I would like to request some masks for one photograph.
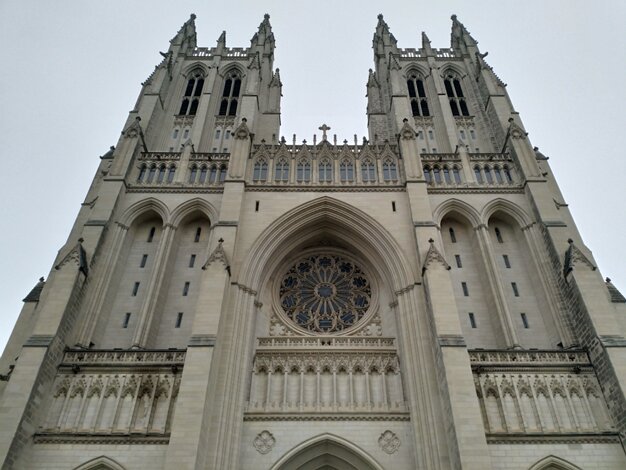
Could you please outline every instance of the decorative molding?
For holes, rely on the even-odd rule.
[[[216,343],[216,339],[215,335],[192,335],[189,340],[188,347],[214,347]]]
[[[567,227],[567,225],[565,222],[561,221],[553,220],[555,221],[543,221],[543,225],[546,227]]]
[[[311,351],[346,350],[351,351],[356,349],[363,350],[382,350],[396,351],[395,340],[393,337],[372,336],[325,336],[316,335],[312,336],[296,337],[282,336],[258,337],[257,351],[276,350],[274,351],[287,350],[292,352],[303,351]]]
[[[424,263],[422,269],[422,276],[428,268],[433,262],[437,262],[443,266],[447,270],[451,269],[450,265],[448,264],[443,256],[438,249],[434,246],[434,240],[431,238],[429,241],[430,246],[426,254]]]
[[[86,226],[105,226],[107,225],[107,221],[105,220],[89,220],[83,225]]]
[[[259,413],[245,412],[243,421],[391,421],[411,421],[409,412],[391,412],[382,414],[378,413],[367,414],[363,413],[287,413],[283,414],[269,413]]]
[[[173,365],[183,367],[186,355],[186,350],[93,350],[71,349],[65,352],[60,368],[67,367],[117,367],[140,366],[143,368],[150,367],[169,367]]]
[[[223,245],[224,239],[220,238],[216,247],[208,258],[204,265],[202,267],[203,270],[205,270],[213,263],[217,261],[222,263],[228,271],[230,277],[230,266],[226,252],[224,250]]]
[[[138,444],[147,445],[165,445],[169,444],[170,434],[137,434],[133,433],[115,434],[106,431],[101,433],[94,432],[94,433],[87,432],[83,433],[57,433],[41,432],[34,434],[34,443],[39,444],[46,444],[50,443],[59,444],[90,444],[97,445],[101,444],[128,445],[134,445]]]
[[[466,347],[467,345],[465,340],[462,335],[442,335],[438,337],[438,344],[442,347]]]
[[[433,227],[437,228],[439,226],[433,221],[415,221],[414,223],[414,227]]]
[[[491,433],[486,434],[488,444],[532,444],[536,445],[541,444],[573,444],[620,443],[619,434],[615,432],[605,432],[597,434],[587,433],[511,433],[507,434]]]
[[[126,193],[206,193],[219,194],[223,193],[223,187],[206,187],[192,186],[190,185],[186,187],[179,186],[157,187],[156,186],[148,187],[141,185],[129,184],[126,190]]]
[[[239,225],[239,222],[237,221],[219,221],[213,226],[233,226],[235,227]]]
[[[26,347],[48,347],[52,342],[54,338],[54,335],[31,335],[26,341],[23,346]]]
[[[572,239],[568,239],[569,246],[565,254],[564,260],[563,271],[563,276],[566,278],[569,273],[573,270],[575,265],[581,263],[587,265],[593,272],[597,269],[585,255],[574,243]]]
[[[259,453],[264,455],[270,452],[273,448],[276,442],[276,440],[270,431],[264,430],[259,433],[255,438],[252,444]]]
[[[397,435],[393,432],[389,430],[385,430],[378,439],[378,443],[381,449],[386,453],[391,455],[397,451],[401,444],[401,441]]]
[[[626,347],[626,340],[623,336],[615,335],[599,335],[598,338],[600,342],[605,348]]]

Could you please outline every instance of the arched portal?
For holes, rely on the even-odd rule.
[[[297,446],[286,454],[273,466],[270,470],[382,470],[382,468],[376,461],[355,445],[339,437],[328,434],[324,434],[311,439]]]

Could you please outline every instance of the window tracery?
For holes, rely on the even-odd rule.
[[[313,333],[332,333],[341,332],[354,326],[365,316],[371,304],[372,290],[368,277],[356,263],[339,255],[322,254],[308,256],[299,260],[291,266],[283,277],[279,287],[280,305],[289,319],[298,326]]]
[[[455,116],[468,116],[470,115],[461,85],[461,82],[459,77],[452,73],[448,73],[444,80],[444,84],[449,101],[452,113]]]
[[[189,80],[187,84],[179,113],[179,115],[188,115],[192,116],[196,114],[198,108],[200,97],[201,96],[204,83],[204,79],[203,75],[200,71],[196,71]]]
[[[238,72],[232,71],[227,77],[224,83],[222,98],[218,115],[222,116],[235,116],[237,113],[238,102],[241,88],[241,78]]]
[[[430,116],[423,79],[422,77],[416,74],[412,74],[407,81],[407,85],[408,89],[412,112],[413,116],[417,116],[426,117]]]

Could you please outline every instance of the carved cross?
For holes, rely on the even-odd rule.
[[[323,133],[322,139],[327,141],[327,137],[326,132],[332,128],[328,126],[324,123],[323,125],[319,127],[319,131],[320,129]]]

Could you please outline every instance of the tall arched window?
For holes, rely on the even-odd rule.
[[[145,177],[146,171],[146,166],[145,164],[140,167],[140,171],[137,180],[137,182],[142,182],[144,177]]]
[[[222,165],[220,168],[220,175],[219,179],[220,183],[223,183],[225,181],[227,172],[227,169],[225,165]]]
[[[424,173],[424,176],[427,184],[431,184],[432,182],[432,178],[430,168],[427,166],[426,165],[423,169]]]
[[[479,166],[475,166],[474,169],[474,171],[477,183],[482,184],[483,182],[482,174]]]
[[[436,184],[441,184],[442,180],[441,179],[441,175],[440,170],[438,166],[435,166],[433,169],[434,180]]]
[[[470,116],[466,101],[461,86],[460,78],[452,73],[446,75],[444,82],[445,88],[449,100],[452,112],[454,116]]]
[[[509,183],[509,184],[513,182],[512,175],[508,166],[504,165],[503,169],[507,183]]]
[[[267,181],[267,175],[268,167],[267,162],[263,159],[258,159],[255,163],[253,171],[253,181]]]
[[[485,176],[487,184],[493,184],[493,177],[491,173],[491,168],[490,170],[489,166],[485,166],[484,169]]]
[[[423,78],[416,74],[412,74],[407,81],[407,84],[411,106],[413,116],[430,116],[425,90]]]
[[[210,184],[214,184],[216,182],[217,176],[217,166],[215,165],[214,164],[211,168],[209,178],[209,182]]]
[[[207,172],[208,171],[206,166],[202,166],[200,171],[199,182],[200,184],[204,184],[206,182]]]
[[[178,115],[195,115],[197,111],[198,106],[204,83],[204,79],[203,74],[199,71],[195,71],[192,75],[190,79],[188,80],[180,110]]]
[[[167,177],[167,181],[168,183],[172,183],[174,179],[176,168],[176,166],[175,165],[171,165],[169,168]]]
[[[333,174],[331,161],[327,159],[322,159],[319,163],[318,167],[319,173],[319,182],[332,182]]]
[[[157,183],[163,183],[166,173],[166,167],[167,166],[163,165],[159,167],[159,168],[157,176]]]
[[[154,179],[154,177],[156,173],[156,166],[154,165],[152,165],[149,170],[147,179],[147,183],[152,183]]]
[[[376,182],[376,172],[375,163],[368,158],[363,160],[361,164],[361,168],[362,180],[364,182]]]
[[[503,182],[502,174],[501,173],[499,165],[494,167],[494,172],[496,180],[496,181],[498,184],[502,184]]]
[[[288,160],[284,158],[280,158],[277,162],[275,168],[275,181],[282,182],[287,182],[289,179],[289,164]]]
[[[354,177],[354,166],[351,160],[344,159],[340,165],[340,176],[341,182],[349,182],[353,181]]]
[[[238,103],[241,87],[241,78],[238,72],[232,71],[225,79],[222,97],[219,111],[219,115],[226,116],[235,116],[237,112]]]
[[[191,167],[191,169],[189,179],[189,183],[193,184],[194,183],[195,183],[197,172],[197,168],[195,165]]]
[[[298,162],[296,174],[296,178],[298,182],[309,182],[311,175],[311,166],[308,160],[302,159]]]
[[[386,159],[383,163],[383,178],[385,182],[393,181],[397,181],[397,167],[395,162],[391,159]]]
[[[454,182],[457,184],[460,184],[461,182],[461,178],[459,168],[456,166],[454,166],[453,169]]]

